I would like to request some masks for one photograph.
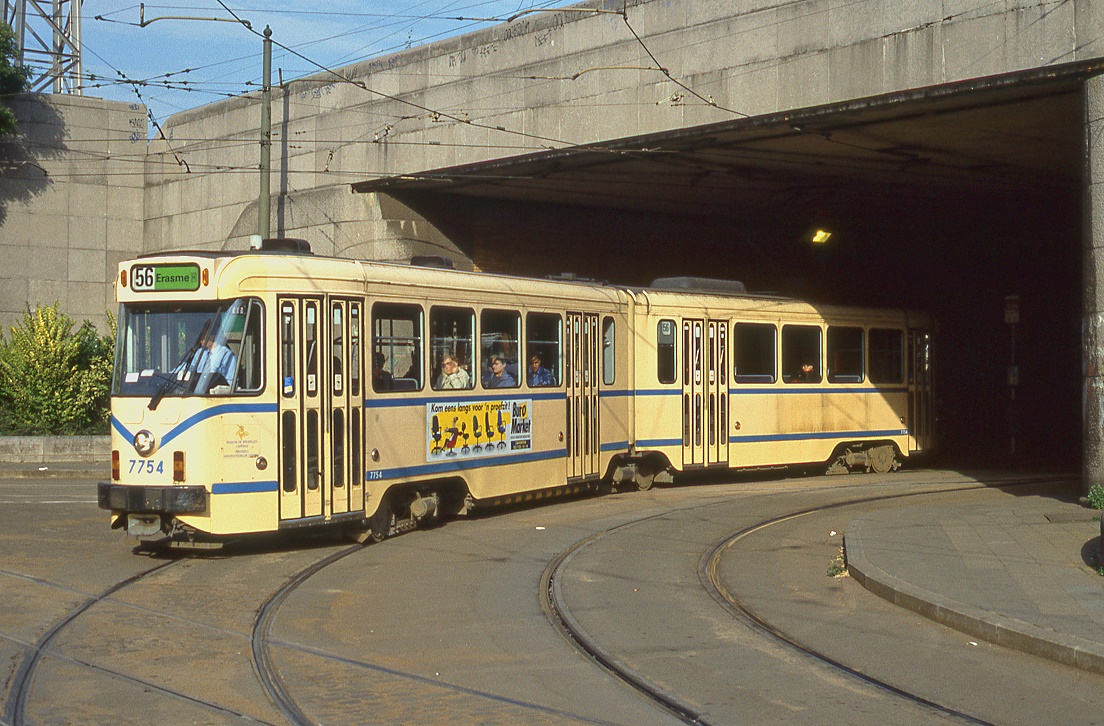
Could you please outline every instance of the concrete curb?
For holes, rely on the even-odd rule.
[[[95,464],[110,458],[110,435],[89,435],[87,436],[0,436],[0,462],[12,465],[51,465],[51,462],[63,462],[67,464]]]
[[[869,561],[864,554],[861,537],[863,517],[857,517],[849,525],[844,537],[845,556],[849,574],[867,590],[892,603],[959,631],[990,642],[1092,672],[1104,674],[1104,645],[1074,636],[1062,634],[1009,617],[964,604],[910,584],[886,572]]]

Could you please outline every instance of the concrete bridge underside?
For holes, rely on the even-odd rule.
[[[354,190],[394,196],[440,229],[481,268],[524,274],[570,274],[642,285],[658,275],[683,274],[743,279],[750,289],[808,296],[823,301],[914,307],[932,312],[941,322],[939,370],[943,449],[956,461],[1044,460],[1075,469],[1081,457],[1082,182],[1085,141],[1084,79],[1091,68],[1069,67],[1057,72],[1018,74],[611,142],[580,149],[562,150],[435,170],[410,178],[362,182]],[[1009,294],[1020,297],[1021,319],[1015,328],[1004,321],[1004,300]],[[1014,392],[1006,376],[1014,353],[1021,375]],[[824,246],[810,243],[817,228],[833,233]]]

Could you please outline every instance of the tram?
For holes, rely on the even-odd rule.
[[[533,279],[314,256],[302,240],[269,240],[249,252],[173,252],[121,262],[115,288],[120,307],[111,406],[111,480],[98,485],[98,506],[111,512],[111,525],[146,541],[202,540],[325,525],[377,539],[480,507],[555,496],[603,482],[646,489],[684,470],[823,463],[829,472],[888,471],[933,446],[932,320],[910,311],[823,306],[777,296],[747,294],[740,284],[676,277],[640,289],[569,280]]]

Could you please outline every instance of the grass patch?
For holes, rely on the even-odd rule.
[[[830,577],[843,577],[848,575],[844,548],[841,546],[837,555],[830,561],[826,574]]]

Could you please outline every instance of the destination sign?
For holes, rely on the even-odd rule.
[[[200,273],[198,265],[192,264],[180,264],[172,265],[160,264],[158,265],[134,265],[131,269],[131,285],[132,289],[139,292],[184,291],[194,291],[200,288]]]

